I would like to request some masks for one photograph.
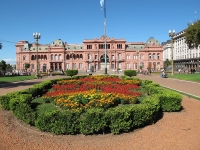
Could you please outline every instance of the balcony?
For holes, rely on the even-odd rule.
[[[87,59],[89,60],[86,60],[86,62],[93,62],[95,60],[91,59]]]
[[[50,62],[63,62],[63,59],[50,59]]]

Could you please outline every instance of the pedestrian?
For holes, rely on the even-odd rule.
[[[151,68],[149,71],[149,75],[151,75]]]

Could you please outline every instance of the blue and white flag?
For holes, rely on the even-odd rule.
[[[101,11],[104,4],[104,0],[100,0],[101,9]]]

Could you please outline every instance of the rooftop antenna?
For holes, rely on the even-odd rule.
[[[193,23],[191,19],[190,21],[190,25],[193,25]]]
[[[196,10],[194,13],[195,13],[195,21],[197,21],[196,18],[196,12],[197,14]]]

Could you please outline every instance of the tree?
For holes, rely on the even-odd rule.
[[[70,77],[77,75],[78,74],[78,70],[66,70],[66,75],[68,76],[72,76]]]
[[[3,59],[0,63],[0,69],[3,73],[5,76],[6,70],[6,66],[7,66],[5,61]]]
[[[13,69],[12,65],[8,64],[6,66],[6,70],[8,71],[12,71]]]
[[[198,47],[200,44],[200,20],[197,21],[193,23],[188,25],[188,27],[185,31],[184,36],[186,37],[186,41],[185,41],[189,49],[198,48]]]
[[[135,70],[125,70],[124,72],[124,76],[125,75],[130,77],[138,75],[137,74]]]
[[[166,68],[171,65],[171,61],[168,60],[170,59],[166,59],[166,61],[164,61],[164,67]]]
[[[25,68],[27,72],[27,70],[30,66],[30,63],[25,63]]]

